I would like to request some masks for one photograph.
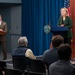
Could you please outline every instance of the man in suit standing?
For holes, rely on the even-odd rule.
[[[71,48],[69,44],[63,44],[59,46],[58,51],[58,55],[60,60],[57,61],[53,63],[49,66],[49,75],[73,75],[74,74],[75,75],[75,68],[71,63],[70,61],[72,52]]]
[[[0,44],[2,48],[3,54],[3,60],[7,59],[7,55],[6,44],[6,36],[7,30],[7,26],[6,22],[2,21],[2,16],[0,14],[0,31],[4,33],[3,36],[1,33],[0,36]]]

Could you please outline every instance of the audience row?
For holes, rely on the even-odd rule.
[[[46,67],[49,72],[49,75],[71,75],[75,73],[75,68],[71,63],[70,61],[72,53],[72,50],[69,44],[64,44],[64,38],[62,36],[58,35],[54,36],[53,35],[52,42],[52,47],[53,45],[52,49],[46,50],[43,54],[43,58],[42,59],[45,64]],[[27,57],[31,59],[36,59],[36,57],[33,53],[31,49],[27,48],[28,42],[27,38],[25,37],[20,37],[18,41],[18,47],[13,51],[12,56],[17,55],[15,56],[20,55]]]

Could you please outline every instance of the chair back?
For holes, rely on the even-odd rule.
[[[5,70],[4,67],[6,67],[6,62],[4,61],[0,61],[0,66],[3,72]]]
[[[29,70],[29,58],[28,58],[24,56],[12,56],[13,66],[15,69],[18,69],[22,71],[27,70]]]
[[[0,67],[0,75],[4,75],[2,73],[2,69]]]
[[[24,75],[44,75],[41,73],[32,72],[28,71],[25,71]]]
[[[44,63],[42,60],[35,60],[31,59],[30,62],[30,69],[32,72],[45,73],[46,73],[46,71]]]
[[[43,56],[44,55],[38,55],[40,56],[36,56],[37,61],[38,60],[42,60]]]
[[[22,71],[15,69],[9,69],[5,68],[5,75],[22,75]]]

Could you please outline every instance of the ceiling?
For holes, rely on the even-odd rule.
[[[0,8],[3,7],[8,7],[21,5],[22,4],[16,3],[0,3]]]

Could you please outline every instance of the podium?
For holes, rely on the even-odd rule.
[[[6,32],[4,31],[0,31],[0,35],[2,35],[2,36],[6,34]]]
[[[66,33],[69,29],[67,27],[55,26],[51,26],[51,31],[54,35],[58,35]]]

